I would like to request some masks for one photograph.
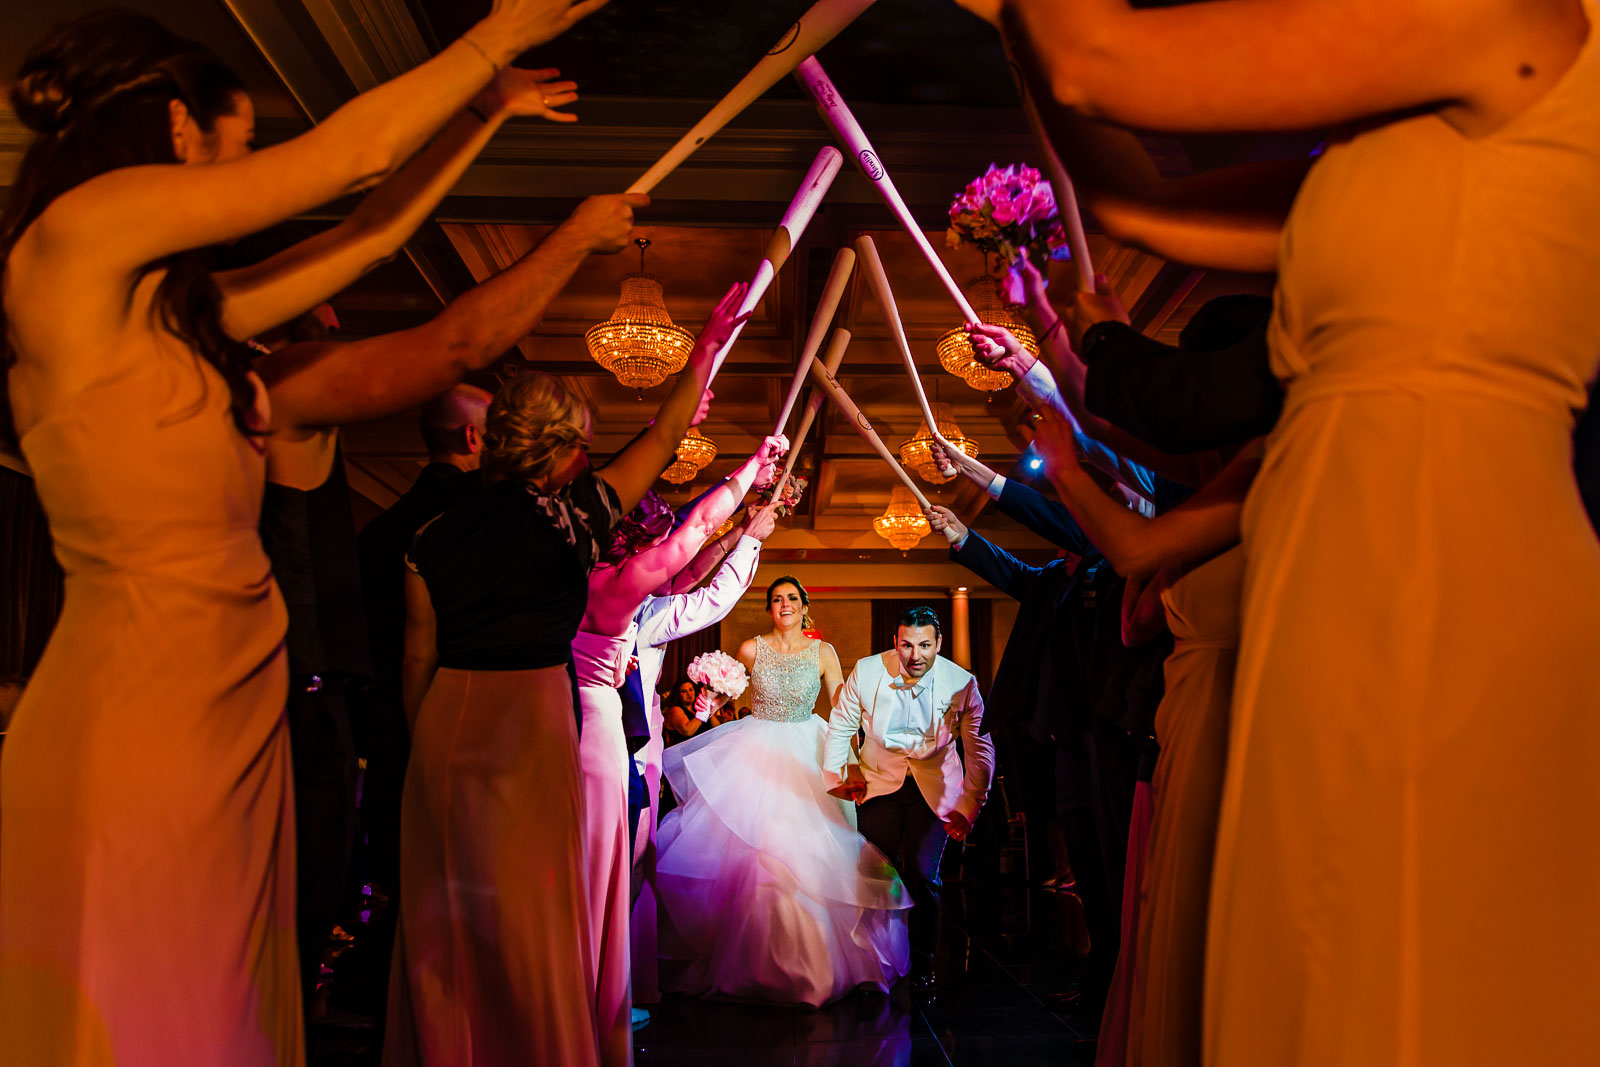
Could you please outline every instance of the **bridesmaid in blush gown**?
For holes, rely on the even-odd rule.
[[[546,375],[524,374],[503,385],[488,411],[482,468],[491,483],[481,495],[456,505],[419,532],[409,560],[403,698],[414,735],[402,806],[400,925],[391,975],[384,1062],[455,1067],[528,1063],[583,1067],[617,1054],[611,1021],[597,1019],[589,882],[585,858],[585,799],[572,644],[587,605],[589,575],[618,520],[640,500],[670,459],[700,401],[713,359],[739,321],[740,283],[716,306],[682,373],[649,428],[598,472],[587,466],[592,420],[585,404]]]
[[[203,48],[128,10],[97,11],[61,26],[30,50],[9,89],[15,116],[34,133],[0,217],[3,306],[0,327],[0,445],[19,445],[33,472],[66,578],[63,614],[14,716],[0,771],[0,1059],[24,1065],[301,1064],[304,1053],[294,934],[294,830],[286,721],[285,610],[256,531],[263,493],[265,401],[244,343],[334,295],[410,236],[394,228],[320,235],[313,253],[275,261],[249,276],[208,273],[203,248],[242,237],[355,191],[395,170],[519,52],[557,33],[566,5],[547,4],[545,19],[527,1],[501,6],[460,41],[406,75],[353,100],[304,135],[252,154],[253,106],[238,77]]]
[[[1204,4],[1131,12],[1121,0],[974,0],[1022,33],[1022,66],[1062,104],[1116,123],[1188,130],[1339,127],[1314,162],[1254,166],[1164,182],[1145,162],[1107,225],[1152,250],[1206,265],[1279,269],[1270,355],[1288,396],[1241,519],[1245,564],[1241,639],[1207,943],[1204,1056],[1207,1064],[1578,1064],[1592,1061],[1593,960],[1600,951],[1600,843],[1590,814],[1600,806],[1600,670],[1600,552],[1572,478],[1572,428],[1600,354],[1600,6],[1592,0],[1488,0],[1402,5],[1376,0]],[[1088,173],[1065,161],[1089,191],[1122,156],[1091,151]],[[1510,553],[1516,565],[1503,577],[1483,566]]]

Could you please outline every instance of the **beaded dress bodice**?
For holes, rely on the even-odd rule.
[[[793,653],[782,653],[769,646],[763,637],[758,635],[752,682],[751,716],[755,718],[781,722],[803,722],[810,718],[821,689],[819,650],[822,642],[817,639],[805,648]]]

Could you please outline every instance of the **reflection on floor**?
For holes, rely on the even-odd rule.
[[[720,1067],[724,1065],[823,1067],[921,1067],[925,1065],[1020,1067],[1043,1064],[1065,1067],[1092,1064],[1099,1005],[1079,992],[1084,966],[1072,949],[1082,942],[1082,907],[1076,896],[1023,888],[947,881],[939,966],[941,990],[932,1005],[914,1005],[905,981],[888,996],[859,993],[818,1011],[673,998],[652,1007],[652,1023],[635,1034],[638,1067]],[[327,1022],[313,1025],[311,1067],[364,1067],[376,1063],[371,1018],[336,1011]]]

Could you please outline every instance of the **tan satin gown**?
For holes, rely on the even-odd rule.
[[[222,377],[187,352],[150,345],[137,358],[108,351],[98,381],[25,431],[22,440],[66,575],[64,613],[17,710],[0,765],[0,1063],[26,1065],[301,1064],[304,1057],[295,939],[294,821],[285,699],[284,611],[256,530],[264,480],[264,452],[234,428]]]
[[[1304,184],[1285,233],[1275,321],[1269,331],[1275,371],[1289,382],[1286,406],[1245,509],[1243,627],[1208,940],[1205,1061],[1213,1066],[1594,1064],[1593,1010],[1600,945],[1600,773],[1600,550],[1575,488],[1570,433],[1600,352],[1600,8],[1586,0],[1589,40],[1558,84],[1501,131],[1472,140],[1428,113],[1381,124],[1331,144]]]
[[[1151,786],[1154,810],[1145,859],[1130,1017],[1128,1063],[1140,1067],[1191,1067],[1200,1063],[1205,940],[1218,810],[1221,799],[1239,633],[1239,604],[1244,565],[1243,549],[1236,547],[1183,574],[1161,596],[1175,645],[1165,664],[1166,691],[1154,722],[1160,751]]]

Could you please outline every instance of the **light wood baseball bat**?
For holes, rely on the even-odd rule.
[[[928,400],[897,310],[897,306],[884,269],[872,238],[864,234],[857,239],[856,248],[865,278],[883,310],[891,332],[913,386],[915,394],[930,432],[936,441],[948,450],[956,447],[942,436]]]
[[[809,373],[809,365],[821,348],[855,264],[856,254],[848,247],[841,247],[837,252],[821,294],[800,358],[774,429],[774,435],[782,433]]]
[[[741,317],[753,312],[783,265],[814,214],[842,165],[842,157],[838,150],[826,145],[818,154],[769,242],[738,313]],[[744,328],[742,323],[731,332],[728,340],[714,358],[708,385],[720,369]]]
[[[875,0],[819,0],[793,25],[764,57],[697,123],[643,175],[626,191],[649,193],[699,147],[778,81],[792,72],[799,63],[827,44],[872,4]]]
[[[865,416],[849,397],[833,374],[829,373],[821,364],[813,362],[811,366],[812,376],[824,393],[840,410],[853,425],[857,431],[891,468],[911,492],[924,512],[931,507],[930,503],[898,460],[889,450]]]
[[[773,497],[779,499],[793,470],[802,445],[825,399],[820,389],[813,389],[802,414]],[[822,363],[825,370],[831,375],[836,375],[851,338],[851,332],[842,326],[834,331]],[[815,359],[814,354],[811,359],[801,361],[807,372]]]
[[[892,212],[911,236],[964,315],[965,321],[974,322],[981,320],[913,217],[884,165],[845,102],[814,56],[801,63],[795,71],[796,77],[812,97],[824,120],[855,159],[861,170],[873,184]]]

